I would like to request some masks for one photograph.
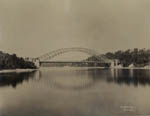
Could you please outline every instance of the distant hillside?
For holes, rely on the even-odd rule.
[[[26,61],[22,58],[16,56],[16,54],[11,55],[6,53],[3,53],[1,50],[0,53],[0,70],[3,69],[28,69],[26,68],[32,69],[37,67],[34,65],[34,63],[27,61]]]
[[[110,59],[118,59],[123,66],[129,66],[130,64],[134,64],[135,66],[142,67],[148,65],[149,65],[150,61],[150,49],[146,50],[147,49],[140,49],[134,48],[136,49],[130,49],[123,51],[120,50],[115,52],[109,52],[103,55],[107,58]],[[87,59],[85,60],[92,61],[98,61],[98,59],[93,56],[91,57],[90,57]]]

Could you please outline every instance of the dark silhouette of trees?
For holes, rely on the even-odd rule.
[[[12,54],[12,55],[5,53],[4,53],[0,51],[0,69],[18,69],[16,68],[20,69],[35,68],[37,67],[34,65],[34,63],[27,61],[26,61],[22,58],[16,56],[16,54]]]
[[[147,49],[140,49],[137,48],[133,49],[129,49],[124,51],[120,50],[119,50],[115,52],[109,52],[103,55],[107,58],[110,59],[118,59],[123,66],[129,66],[130,64],[134,64],[135,66],[142,67],[150,64],[150,49],[146,50]],[[93,61],[97,61],[97,59],[93,56],[91,57],[90,57],[86,60],[90,61],[89,60]]]
[[[134,64],[135,66],[142,67],[148,65],[150,62],[150,50],[143,49],[139,49],[135,48],[136,49],[130,50],[131,49],[124,51],[119,51],[119,55],[118,52],[113,53],[115,59],[119,59],[122,65],[123,64],[125,66],[127,66],[131,64]]]

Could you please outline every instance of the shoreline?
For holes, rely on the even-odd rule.
[[[132,68],[128,67],[110,67],[110,69],[128,69],[132,70],[137,69],[141,69],[150,70],[150,67],[136,67]]]
[[[1,71],[0,69],[0,74],[3,73],[17,73],[28,72],[32,72],[37,70],[39,69],[2,69]]]
[[[150,67],[133,67],[135,68],[127,67],[40,67],[42,68],[38,68],[42,70],[43,69],[51,68],[55,69],[60,68],[70,69],[77,68],[92,68],[103,69],[107,69],[105,68],[110,69],[127,69],[131,70],[140,69],[150,70]]]
[[[42,70],[44,68],[38,68],[36,69],[4,69],[0,70],[0,74],[3,73],[18,73],[27,72],[31,72],[39,70]],[[126,67],[110,67],[107,69],[125,69],[134,70],[139,69],[146,70],[150,70],[150,67],[145,67],[147,68],[143,67],[136,67],[132,68]],[[79,67],[82,68],[94,68],[101,69],[105,69],[105,67]],[[48,68],[53,68],[51,67],[45,67]],[[59,68],[57,67],[52,67],[55,68]],[[71,68],[75,68],[73,67],[68,67]]]

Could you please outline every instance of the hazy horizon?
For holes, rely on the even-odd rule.
[[[146,0],[128,0],[124,1],[118,0],[112,0],[108,1],[102,0],[48,0],[45,1],[41,0],[1,0],[0,3],[0,50],[9,53],[15,53],[19,56],[26,57],[35,57],[40,56],[46,53],[57,49],[64,48],[76,47],[87,48],[95,50],[101,53],[104,53],[110,51],[123,50],[137,48],[145,48],[149,49],[150,47],[149,42],[150,44],[150,1]],[[82,55],[76,54],[76,56],[83,57]]]

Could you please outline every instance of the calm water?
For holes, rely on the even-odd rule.
[[[0,74],[0,116],[150,116],[150,70],[122,70],[87,68],[47,68],[45,69],[41,69],[41,71],[26,73],[18,73]]]

